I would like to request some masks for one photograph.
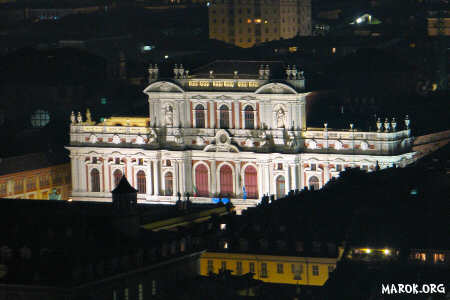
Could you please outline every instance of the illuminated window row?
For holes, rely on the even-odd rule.
[[[248,82],[244,82],[238,81],[236,85],[234,81],[212,81],[212,83],[209,81],[189,81],[188,84],[191,87],[208,87],[211,85],[214,87],[246,87],[255,88],[259,86],[258,82],[251,82],[253,81]]]
[[[242,261],[238,261],[231,265],[229,261],[221,261],[220,264],[219,273],[228,270],[235,271],[235,274],[239,275],[243,274],[243,265],[244,265]],[[304,272],[302,264],[290,264],[291,273],[297,276],[293,277],[298,280],[301,280],[303,272]],[[263,278],[269,278],[270,274],[268,270],[268,263],[262,262],[260,266],[260,273],[259,275]],[[283,274],[287,273],[284,266],[289,264],[277,263],[276,266],[276,274]],[[209,274],[215,272],[214,267],[214,260],[207,260],[207,273]],[[311,265],[311,271],[313,276],[320,276],[320,270],[319,265]],[[255,273],[255,262],[248,262],[248,266],[247,270],[251,273]],[[329,265],[327,270],[329,274],[334,271],[335,267],[334,265]],[[235,269],[232,267],[235,266]]]

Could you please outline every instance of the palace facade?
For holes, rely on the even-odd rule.
[[[138,201],[153,203],[176,203],[178,192],[182,195],[190,194],[194,202],[210,203],[218,198],[229,198],[237,210],[256,205],[263,195],[273,195],[277,198],[282,197],[291,190],[307,188],[318,189],[346,168],[357,167],[368,171],[391,166],[404,166],[413,161],[412,138],[408,118],[398,124],[395,120],[378,120],[375,131],[360,131],[351,124],[348,129],[333,130],[325,122],[323,128],[308,128],[306,120],[306,100],[305,79],[302,71],[277,61],[217,61],[191,72],[175,64],[173,79],[160,78],[158,66],[149,66],[149,84],[143,92],[148,96],[149,117],[112,117],[99,123],[92,121],[88,112],[85,121],[80,113],[71,115],[69,151],[71,158],[74,200],[101,201],[111,201],[111,192],[124,174],[139,192]]]

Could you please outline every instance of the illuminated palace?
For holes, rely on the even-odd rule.
[[[399,124],[394,120],[377,121],[377,131],[368,132],[357,130],[351,123],[349,129],[331,130],[326,124],[321,128],[306,128],[306,102],[305,79],[302,72],[294,66],[286,66],[281,62],[217,61],[191,72],[180,66],[175,66],[172,79],[159,78],[158,66],[149,66],[149,84],[143,92],[148,95],[149,117],[111,117],[99,123],[92,121],[88,112],[85,121],[81,114],[72,113],[70,131],[70,151],[73,179],[73,200],[110,201],[112,191],[124,174],[139,192],[138,201],[153,203],[176,203],[178,192],[182,195],[190,194],[194,202],[210,203],[218,198],[230,198],[238,211],[257,204],[263,195],[274,195],[278,198],[284,196],[290,190],[307,188],[316,189],[321,187],[347,167],[357,167],[369,171],[390,166],[404,166],[412,161],[414,154],[411,150],[412,138],[408,118]]]

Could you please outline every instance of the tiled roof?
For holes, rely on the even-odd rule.
[[[54,153],[50,152],[48,153],[35,153],[12,157],[0,159],[0,176],[2,175],[21,172],[26,171],[39,169],[61,164],[68,163],[70,159],[66,153]]]

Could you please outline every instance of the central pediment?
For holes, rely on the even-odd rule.
[[[155,82],[149,85],[143,92],[146,93],[162,92],[175,93],[183,93],[184,91],[181,87],[174,83],[166,81],[158,81],[160,82]]]
[[[288,85],[281,83],[271,83],[264,85],[259,88],[255,91],[255,94],[297,94],[297,92],[293,88]]]

